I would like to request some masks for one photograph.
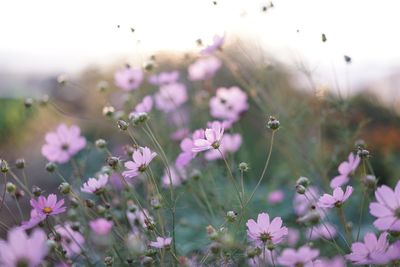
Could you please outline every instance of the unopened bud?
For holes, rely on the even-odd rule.
[[[296,185],[300,185],[306,188],[309,186],[310,182],[308,178],[306,177],[299,177],[296,182]]]
[[[117,157],[111,156],[113,157],[108,157],[107,160],[107,164],[114,169],[116,169],[118,166],[119,162],[119,158]]]
[[[140,113],[135,112],[130,114],[129,118],[132,122],[136,126],[141,124],[147,121],[148,119],[149,118],[147,113],[145,112],[138,112]]]
[[[369,158],[370,156],[370,152],[368,150],[364,149],[362,149],[360,148],[357,152],[358,156],[363,159]]]
[[[153,70],[156,66],[156,64],[154,60],[149,60],[147,61],[143,64],[143,66],[144,70],[149,72]]]
[[[113,266],[113,258],[111,256],[107,256],[106,258],[105,256],[104,262],[105,266],[109,267],[112,266]]]
[[[375,188],[377,184],[377,180],[375,176],[373,175],[366,175],[363,179],[363,183],[369,188]]]
[[[43,192],[41,188],[37,186],[33,186],[32,188],[32,192],[34,196],[39,197],[42,193]]]
[[[142,265],[145,267],[149,267],[153,266],[154,261],[153,258],[145,256],[146,257],[143,257],[142,261]]]
[[[60,86],[64,86],[67,82],[68,81],[67,76],[63,75],[59,75],[57,78],[57,81]]]
[[[2,159],[0,159],[0,171],[3,173],[7,173],[9,170],[9,166],[7,162],[8,161],[6,161]]]
[[[200,180],[202,176],[202,174],[198,169],[194,169],[191,173],[190,177],[192,178],[190,179],[196,180]]]
[[[85,202],[86,206],[90,208],[94,207],[95,203],[93,200],[89,199],[85,200]]]
[[[160,198],[158,197],[153,197],[150,201],[151,206],[155,209],[157,210],[157,209],[161,208]]]
[[[65,182],[64,182],[60,184],[58,188],[59,191],[63,194],[69,194],[71,191],[71,187],[69,183]]]
[[[274,130],[274,131],[279,129],[280,125],[279,119],[278,121],[275,117],[272,116],[271,115],[267,124],[267,127],[272,130]]]
[[[355,144],[355,148],[358,149],[365,149],[367,146],[365,140],[361,139],[357,139],[359,140],[356,140]]]
[[[103,112],[102,110],[103,115],[108,117],[112,117],[115,111],[114,107],[110,106],[107,106],[103,107]]]
[[[98,90],[101,92],[102,92],[106,91],[109,87],[109,86],[108,82],[104,81],[100,81],[97,86]]]
[[[95,144],[97,148],[102,149],[106,147],[107,143],[104,139],[99,139],[95,141]]]
[[[39,104],[42,106],[46,106],[47,105],[49,100],[49,96],[47,94],[43,95],[39,100]]]
[[[17,159],[15,163],[16,168],[21,169],[23,169],[25,166],[25,160],[22,158],[18,159]]]
[[[16,190],[16,188],[15,184],[14,184],[11,182],[7,182],[6,187],[7,192],[10,194],[14,194]]]
[[[32,98],[26,98],[24,102],[24,106],[27,108],[29,108],[33,105],[33,101],[34,102]]]
[[[221,250],[221,245],[219,243],[215,243],[215,242],[211,244],[210,249],[213,254],[219,254],[219,253]]]
[[[218,237],[218,233],[213,226],[209,225],[206,228],[207,233],[208,237],[212,240],[216,240]]]
[[[80,224],[78,221],[74,221],[76,222],[72,222],[71,225],[71,229],[74,231],[79,232],[80,230],[81,225]]]
[[[45,167],[46,171],[48,171],[50,173],[54,172],[56,168],[56,164],[52,162],[48,162]]]
[[[323,32],[321,36],[322,42],[326,42],[327,40],[327,38],[325,34]]]
[[[241,162],[239,165],[239,170],[243,172],[247,172],[249,170],[249,166],[248,163],[244,162]]]
[[[117,122],[118,128],[122,131],[126,131],[128,128],[129,124],[123,120],[118,120]]]
[[[251,247],[247,249],[246,253],[248,258],[253,258],[257,256],[261,255],[262,252],[260,248],[258,247]]]
[[[300,185],[296,185],[296,191],[297,193],[302,195],[305,194],[306,190],[306,188],[304,186]]]
[[[226,215],[226,217],[229,222],[233,222],[235,221],[237,217],[237,213],[233,211],[228,211]]]

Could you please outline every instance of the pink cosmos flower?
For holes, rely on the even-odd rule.
[[[278,244],[286,237],[288,233],[288,229],[286,227],[282,227],[282,219],[279,217],[274,218],[271,222],[268,213],[260,213],[257,218],[257,222],[252,219],[248,220],[246,224],[247,228],[247,232],[248,238],[252,241],[257,245],[261,245],[267,243],[274,245]]]
[[[315,267],[345,267],[347,266],[345,260],[342,256],[335,256],[334,258],[330,259],[322,258],[315,261],[314,266]]]
[[[101,236],[107,235],[109,234],[113,226],[113,222],[107,220],[103,218],[98,218],[98,219],[90,221],[89,224],[90,227],[92,231],[96,233],[98,235],[103,235]]]
[[[46,134],[45,138],[46,144],[43,145],[41,151],[43,156],[47,158],[49,161],[58,163],[62,164],[67,162],[73,156],[81,150],[86,146],[86,139],[80,135],[80,129],[77,125],[73,125],[69,128],[64,124],[60,124],[55,132],[50,132]]]
[[[66,211],[66,207],[62,205],[64,205],[64,200],[62,199],[57,202],[57,197],[55,194],[51,194],[46,198],[42,196],[39,196],[38,200],[32,199],[31,198],[30,203],[33,208],[31,212],[31,217],[29,221],[22,222],[21,228],[28,229],[32,228],[45,219],[49,216],[56,215],[62,213]]]
[[[148,95],[144,97],[140,103],[136,105],[135,110],[136,113],[140,113],[144,112],[148,113],[152,110],[153,104],[153,100],[151,96],[149,95]]]
[[[75,255],[79,255],[83,246],[85,242],[85,240],[81,233],[72,229],[69,223],[67,223],[63,225],[65,226],[60,225],[56,225],[54,228],[57,233],[61,236],[61,244],[63,248],[66,252],[67,257],[71,257]]]
[[[345,161],[340,164],[338,168],[339,175],[333,178],[331,181],[330,185],[332,189],[336,188],[348,183],[349,179],[349,175],[354,172],[357,168],[360,162],[360,157],[357,155],[352,154],[354,153],[350,153],[348,157],[348,161]]]
[[[178,71],[173,71],[169,72],[162,72],[157,75],[155,74],[150,76],[148,80],[150,81],[148,82],[154,85],[163,85],[177,82],[180,76]]]
[[[350,254],[346,255],[346,258],[351,261],[355,265],[381,264],[388,260],[383,257],[385,254],[389,246],[387,239],[388,233],[383,231],[379,237],[379,239],[377,239],[374,233],[367,233],[364,237],[364,243],[360,242],[353,243],[351,247],[352,250]]]
[[[193,81],[202,80],[206,80],[212,78],[222,65],[221,61],[218,58],[214,57],[206,57],[208,58],[203,58],[199,59],[194,63],[190,65],[188,69],[189,75],[189,80]]]
[[[239,134],[226,134],[221,138],[221,143],[219,149],[225,157],[227,153],[234,153],[240,148],[242,141],[241,135]],[[210,150],[205,153],[205,159],[206,159],[210,161],[222,158],[221,154],[218,150],[214,149]]]
[[[190,131],[188,128],[184,127],[185,128],[181,128],[172,133],[171,132],[170,138],[175,141],[180,141],[182,140],[189,135]]]
[[[306,214],[308,212],[316,208],[316,206],[320,214],[323,218],[324,214],[317,205],[316,201],[315,199],[320,195],[319,191],[316,187],[312,186],[311,186],[307,188],[307,190],[304,195],[300,194],[295,194],[293,204],[295,212],[298,216],[302,216]]]
[[[205,131],[205,138],[194,139],[193,141],[193,145],[194,145],[192,149],[193,152],[199,152],[211,149],[217,149],[220,147],[222,136],[223,138],[224,129],[221,123],[217,121],[214,121],[211,126],[211,128],[207,128]]]
[[[187,165],[197,154],[197,152],[193,152],[192,150],[194,147],[194,140],[200,139],[204,139],[205,138],[205,134],[203,129],[198,129],[192,134],[192,138],[186,138],[181,141],[180,146],[180,147],[182,151],[178,156],[175,163],[177,167],[183,167]]]
[[[285,239],[285,243],[289,246],[294,247],[296,245],[300,238],[300,234],[299,230],[298,230],[294,228],[288,228],[288,234]]]
[[[238,87],[234,87],[226,88],[220,87],[222,88],[217,89],[216,96],[212,97],[209,103],[211,116],[216,118],[230,121],[234,122],[238,120],[241,113],[242,113],[248,109],[247,94]]]
[[[145,171],[152,160],[157,154],[156,153],[151,151],[148,147],[140,147],[140,148],[134,151],[132,157],[133,161],[129,161],[125,163],[125,168],[129,169],[127,170],[122,173],[125,178],[132,178],[137,176],[141,173]]]
[[[379,260],[379,262],[384,262],[384,264],[394,263],[396,261],[400,260],[400,241],[397,241],[391,245],[388,249],[384,256],[383,256],[382,260]]]
[[[272,191],[269,193],[267,198],[269,203],[271,204],[275,204],[280,203],[284,200],[285,195],[283,191],[281,190],[274,190],[276,191]]]
[[[201,52],[201,54],[206,55],[208,55],[213,53],[216,51],[221,49],[223,44],[224,44],[225,39],[225,35],[221,36],[217,35],[214,35],[213,39],[213,43],[204,48]]]
[[[284,249],[280,257],[278,257],[278,263],[282,265],[283,266],[293,267],[298,266],[308,267],[312,267],[314,266],[313,262],[319,255],[319,250],[315,249],[311,249],[310,247],[306,246],[302,246],[297,250],[290,248]]]
[[[186,176],[183,169],[178,167],[176,168],[172,166],[169,166],[170,173],[171,177],[169,177],[167,169],[164,170],[164,174],[162,178],[162,183],[163,187],[168,188],[170,184],[170,182],[172,182],[172,186],[177,186],[181,184],[186,180]]]
[[[22,228],[14,228],[9,230],[7,236],[9,241],[0,240],[0,266],[8,267],[19,266],[36,267],[40,265],[48,253],[47,237],[44,231],[40,229],[35,229],[29,237]]]
[[[353,189],[351,186],[347,186],[345,191],[344,193],[341,187],[334,188],[333,195],[325,194],[319,198],[319,199],[318,203],[319,207],[326,208],[340,207],[351,195],[353,191]]]
[[[322,238],[328,240],[334,239],[337,233],[336,229],[332,224],[325,222],[324,223],[307,230],[305,236],[311,240],[316,240]]]
[[[377,218],[374,222],[374,226],[378,229],[383,231],[388,230],[393,231],[400,232],[400,181],[398,181],[394,191],[389,187],[385,185],[380,186],[375,192],[375,195],[377,202],[371,202],[369,208],[371,214]]]
[[[168,248],[170,246],[172,239],[173,238],[167,237],[169,238],[157,237],[155,242],[150,242],[150,246],[157,248]]]
[[[98,179],[94,178],[89,178],[87,182],[82,185],[81,190],[83,192],[94,194],[99,194],[103,192],[106,185],[108,181],[108,175],[106,174],[100,174]]]
[[[140,227],[141,228],[146,228],[148,225],[153,223],[154,221],[153,217],[150,214],[147,209],[141,209],[137,208],[134,212],[128,211],[127,210],[126,216],[127,214],[128,221],[132,229],[132,231],[136,233],[141,231]]]
[[[131,68],[128,64],[122,69],[117,71],[114,76],[116,86],[123,90],[128,91],[130,91],[138,88],[140,85],[143,79],[144,74],[142,70],[140,69],[135,69]]]
[[[160,110],[166,112],[170,112],[175,110],[189,99],[187,94],[185,85],[181,83],[173,83],[171,84],[162,85],[159,90],[155,95],[155,99],[156,107]]]

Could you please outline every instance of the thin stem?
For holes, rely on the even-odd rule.
[[[20,206],[19,202],[16,196],[14,194],[14,197],[16,204],[18,210],[21,218],[21,221],[24,221],[24,218],[23,213]]]
[[[227,168],[229,176],[233,184],[237,195],[240,203],[240,205],[243,209],[243,205],[242,198],[239,196],[241,195],[236,183],[236,181],[234,177],[231,169],[224,155],[220,149],[218,149],[219,153],[220,153]]]
[[[351,244],[352,242],[352,237],[350,232],[347,226],[347,223],[344,212],[342,207],[338,207],[340,208],[337,208],[338,216],[340,220],[342,225],[343,225],[345,231],[347,242],[347,243]]]
[[[273,253],[273,250],[270,250],[271,255],[271,259],[273,267],[275,267],[276,266]]]
[[[20,180],[17,175],[10,170],[9,171],[9,172],[14,179],[18,184],[20,186],[31,196],[29,197],[33,197],[33,195],[30,191]]]

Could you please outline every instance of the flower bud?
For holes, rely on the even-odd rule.
[[[107,164],[114,169],[116,169],[118,167],[119,163],[119,158],[117,157],[111,156],[113,157],[108,157],[107,160]]]
[[[156,66],[156,64],[154,60],[149,60],[145,62],[144,62],[143,66],[144,70],[149,72],[153,70]]]
[[[358,149],[365,149],[367,147],[366,143],[363,139],[359,139],[355,141],[355,148]]]
[[[42,107],[47,105],[49,100],[49,96],[46,94],[44,95],[39,99],[39,103]]]
[[[64,182],[60,184],[58,188],[58,189],[61,193],[66,195],[67,193],[68,195],[71,191],[71,187],[69,183],[65,182]]]
[[[71,197],[70,200],[71,207],[76,208],[79,206],[79,200],[74,197]]]
[[[32,192],[35,197],[39,197],[42,193],[43,192],[41,188],[37,186],[34,185],[32,188]]]
[[[141,261],[143,266],[145,267],[149,267],[153,266],[154,260],[150,257],[144,256],[146,257],[143,257]]]
[[[248,258],[253,258],[257,256],[261,255],[262,252],[260,248],[258,247],[251,247],[246,250],[246,254]]]
[[[73,222],[71,224],[71,229],[74,231],[79,232],[80,230],[80,226],[81,226],[79,222],[77,221]]]
[[[198,180],[201,179],[202,175],[200,171],[196,169],[194,169],[191,173],[190,178],[194,180]]]
[[[23,169],[25,166],[25,160],[22,158],[20,158],[16,160],[15,164],[16,168],[21,169]]]
[[[48,162],[45,167],[46,171],[50,172],[48,173],[52,173],[54,172],[56,168],[56,164],[52,162]]]
[[[157,209],[161,208],[160,197],[153,197],[150,201],[151,206],[155,209],[157,210]]]
[[[45,242],[47,242],[47,245],[50,251],[54,251],[56,249],[57,245],[57,243],[53,240],[49,239]]]
[[[105,106],[102,111],[103,115],[108,117],[112,117],[115,111],[114,107],[110,106]]]
[[[129,202],[127,206],[129,211],[130,212],[132,212],[133,213],[137,211],[138,209],[138,208],[134,203],[130,202],[130,204]]]
[[[372,189],[376,187],[377,185],[377,180],[375,176],[373,175],[366,175],[363,179],[364,186],[365,184],[368,188],[372,188]]]
[[[327,40],[327,38],[325,34],[323,32],[321,36],[322,42],[326,42]]]
[[[247,172],[249,169],[249,165],[245,162],[241,162],[239,165],[239,170],[243,172]]]
[[[33,99],[31,98],[26,98],[24,101],[24,105],[26,108],[30,108],[33,104]]]
[[[278,121],[276,118],[272,116],[271,115],[267,124],[267,127],[270,129],[274,131],[279,129],[280,125],[279,119]]]
[[[299,194],[303,194],[301,195],[305,194],[306,190],[306,188],[304,186],[300,185],[296,185],[296,192]]]
[[[147,251],[146,249],[145,255],[149,257],[153,257],[157,255],[157,250],[153,249],[148,249]]]
[[[109,87],[109,85],[107,81],[100,81],[97,85],[98,91],[101,92],[105,92]]]
[[[130,114],[129,118],[133,123],[133,124],[137,126],[147,121],[149,117],[147,113],[145,112],[140,112],[138,113],[134,112],[136,113],[131,113],[131,116]]]
[[[15,184],[14,184],[11,182],[7,182],[6,187],[6,191],[10,194],[14,194],[16,190],[16,188]]]
[[[306,177],[299,177],[296,182],[296,185],[300,185],[306,188],[309,186],[310,182],[308,178]]]
[[[111,256],[107,256],[106,258],[105,256],[104,262],[105,266],[109,267],[112,266],[113,266],[113,258]]]
[[[7,161],[6,161],[2,159],[0,159],[0,171],[3,173],[7,173],[9,171],[9,167]]]
[[[100,149],[102,149],[106,147],[107,143],[104,139],[99,139],[95,141],[95,146]]]
[[[66,75],[60,75],[57,77],[57,81],[60,86],[64,86],[66,84],[68,80]]]
[[[97,205],[96,207],[97,213],[101,214],[99,215],[104,215],[107,210],[103,205]]]
[[[128,128],[129,124],[123,120],[118,120],[117,122],[118,128],[122,131],[126,131]]]
[[[369,151],[365,149],[359,148],[357,152],[358,156],[362,159],[365,159],[370,157],[370,153]]]
[[[218,237],[218,233],[213,226],[209,225],[206,228],[207,234],[211,241],[212,240],[216,240]]]
[[[237,213],[233,211],[228,211],[226,215],[226,217],[229,222],[233,222],[236,221],[237,215]]]
[[[89,199],[88,199],[84,201],[86,202],[85,203],[88,208],[90,208],[94,207],[95,203],[93,200]]]
[[[21,190],[23,189],[18,189],[18,187],[15,192],[15,197],[18,199],[23,198],[25,195],[25,191]]]
[[[128,251],[134,255],[140,255],[145,251],[146,247],[146,246],[141,235],[137,234],[129,234],[127,239],[126,240],[126,245],[128,249]]]

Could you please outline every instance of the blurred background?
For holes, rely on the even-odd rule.
[[[220,86],[240,86],[248,93],[251,107],[235,130],[243,135],[244,144],[233,162],[248,161],[254,170],[261,170],[268,141],[265,125],[268,115],[276,115],[283,124],[275,145],[270,176],[276,178],[257,198],[265,202],[265,192],[285,186],[289,188],[299,175],[312,177],[317,184],[336,175],[336,167],[354,148],[354,141],[364,139],[372,155],[371,161],[380,182],[393,185],[399,176],[400,122],[399,118],[400,52],[400,39],[397,34],[399,22],[398,12],[400,5],[399,1],[315,0],[237,1],[232,0],[202,1],[175,0],[87,1],[58,1],[50,0],[28,1],[17,0],[0,2],[0,157],[12,163],[18,158],[25,157],[31,184],[40,184],[51,192],[60,182],[44,170],[45,160],[40,153],[46,132],[55,128],[60,122],[75,123],[81,126],[86,137],[92,144],[98,138],[108,138],[116,151],[130,139],[117,131],[114,123],[103,119],[102,108],[109,103],[122,110],[122,93],[114,85],[113,76],[115,71],[126,63],[136,67],[144,66],[151,58],[158,65],[152,72],[178,70],[192,95],[211,84],[212,93]],[[220,57],[223,62],[223,68],[210,83],[189,83],[187,79],[187,67],[197,59],[202,48],[198,43],[209,44],[215,34],[225,35],[226,41]],[[202,128],[207,120],[209,94],[197,101],[193,100],[188,110],[200,110],[199,116],[191,121],[191,129]],[[94,151],[90,156],[83,154],[94,164],[86,164],[85,175],[93,175],[104,163],[104,156]],[[156,113],[151,115],[157,130],[166,129],[169,134],[175,131],[163,122],[163,113]],[[142,96],[153,92],[157,89],[145,83],[137,95],[129,99],[132,108]],[[178,143],[170,144],[167,136],[163,136],[169,158],[175,158],[179,150]],[[98,85],[103,80],[110,86],[106,93],[99,92]],[[249,176],[249,188],[252,188],[258,175]],[[48,105],[39,104],[46,96],[50,97]],[[67,175],[69,166],[64,166]]]

